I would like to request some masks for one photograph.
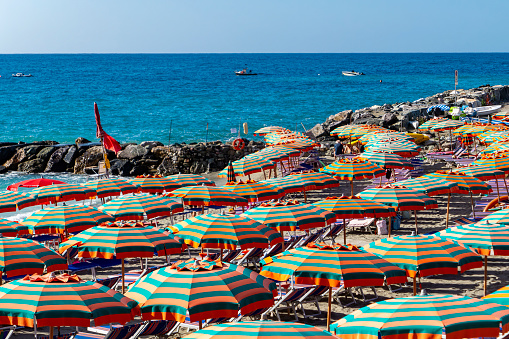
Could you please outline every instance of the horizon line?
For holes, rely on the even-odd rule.
[[[137,54],[166,55],[173,54],[173,55],[194,54],[245,54],[509,54],[509,51],[505,52],[30,52],[8,53],[0,53],[0,55],[52,55],[56,54],[65,55],[88,54],[90,55],[109,54],[128,55]]]

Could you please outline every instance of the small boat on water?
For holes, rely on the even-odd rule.
[[[252,70],[248,70],[248,68],[246,67],[240,71],[235,71],[235,74],[238,76],[242,76],[257,75],[257,73],[253,73]]]
[[[474,108],[475,114],[473,115],[478,116],[485,116],[498,112],[503,107],[500,105],[493,105],[489,106],[483,106]]]
[[[365,75],[365,74],[361,72],[357,72],[353,70],[351,71],[342,71],[342,74],[345,76],[354,76]]]
[[[31,74],[17,73],[16,74],[12,74],[12,77],[32,77],[32,75]]]

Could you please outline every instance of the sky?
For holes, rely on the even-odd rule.
[[[509,43],[505,42],[509,0],[493,0],[488,2],[476,0],[283,0],[46,0],[0,0],[0,54],[23,53],[364,53],[437,52],[509,52]]]

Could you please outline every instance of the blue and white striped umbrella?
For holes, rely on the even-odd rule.
[[[450,107],[446,105],[440,104],[441,105],[436,105],[430,106],[427,110],[428,113],[435,108],[439,108],[443,111],[449,111],[450,109]]]

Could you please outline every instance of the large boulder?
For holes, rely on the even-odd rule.
[[[129,176],[133,168],[133,164],[130,160],[126,159],[114,159],[110,161],[111,168],[110,166],[110,171],[112,175]]]
[[[163,159],[170,154],[170,150],[168,147],[162,146],[157,146],[151,149],[151,151],[152,157],[158,159],[162,160]]]
[[[91,143],[91,141],[87,139],[82,137],[78,137],[75,141],[75,143],[76,145],[83,144]]]
[[[143,141],[145,142],[141,142],[140,145],[141,146],[145,148],[150,151],[152,149],[155,147],[159,146],[163,146],[165,145],[160,142],[156,141]]]
[[[57,149],[54,147],[45,147],[37,153],[37,158],[41,160],[42,162],[47,163],[53,153]]]
[[[45,167],[45,163],[42,159],[38,158],[34,158],[36,159],[26,161],[19,164],[17,170],[22,172],[31,173],[39,173],[43,171]]]
[[[52,153],[46,165],[44,172],[61,172],[66,171],[68,167],[68,162],[67,164],[64,160],[65,156],[70,148],[70,146],[65,146],[57,149]],[[76,146],[71,146],[74,147]]]
[[[13,156],[2,165],[7,168],[9,170],[17,170],[19,164],[24,161],[29,159],[28,158],[26,154],[26,147],[21,147],[23,148],[19,148]]]
[[[75,159],[77,158],[78,148],[75,146],[73,145],[69,147],[63,159],[63,160],[66,164],[66,171],[70,171],[74,166]]]
[[[16,154],[17,150],[21,147],[19,146],[3,146],[5,147],[0,147],[0,164],[4,164],[5,163]]]
[[[117,156],[120,159],[131,159],[140,158],[147,154],[149,152],[146,148],[139,145],[128,145],[126,148],[118,153]]]
[[[180,172],[178,168],[177,168],[172,156],[168,156],[163,159],[161,163],[158,167],[157,170],[157,174],[162,175],[169,175],[176,174]]]
[[[27,146],[23,147],[26,158],[26,159],[30,160],[35,158],[39,152],[40,151],[43,149],[43,146],[37,145],[29,145],[31,146]]]
[[[316,124],[313,128],[307,131],[307,135],[313,139],[317,139],[319,137],[324,136],[329,134],[324,128],[322,125],[323,124]]]
[[[103,159],[102,146],[94,146],[89,148],[80,156],[76,159],[74,167],[74,174],[85,174],[85,168],[88,167],[97,166],[99,161]]]
[[[385,112],[381,118],[382,125],[383,127],[387,127],[397,122],[398,122],[398,115],[394,113],[390,112],[387,112],[386,114]]]

